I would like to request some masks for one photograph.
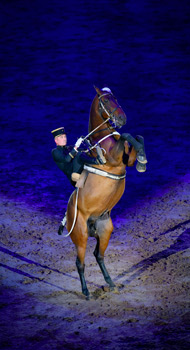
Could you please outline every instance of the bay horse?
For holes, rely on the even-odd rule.
[[[98,144],[103,150],[106,160],[106,164],[100,165],[86,166],[88,174],[84,187],[75,190],[71,195],[68,203],[67,212],[67,226],[68,233],[71,228],[73,223],[75,212],[76,197],[78,197],[76,222],[70,236],[76,248],[77,255],[76,264],[80,279],[83,294],[89,299],[89,291],[86,283],[84,274],[85,266],[85,255],[88,237],[93,236],[98,240],[94,251],[94,255],[101,270],[105,280],[112,290],[115,286],[105,266],[104,259],[104,254],[109,242],[110,237],[113,230],[113,226],[110,214],[112,209],[117,203],[123,194],[125,187],[125,170],[126,166],[133,166],[137,158],[140,165],[144,165],[147,161],[145,156],[143,139],[140,135],[138,141],[129,134],[125,134],[120,135],[115,128],[120,128],[126,124],[126,115],[109,88],[101,89],[94,87],[97,93],[92,102],[90,110],[89,129],[90,140],[92,145]],[[92,152],[95,152],[95,146]]]

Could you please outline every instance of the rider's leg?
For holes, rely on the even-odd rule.
[[[101,148],[98,145],[96,148],[97,154],[97,158],[88,156],[86,153],[83,153],[79,152],[80,161],[83,165],[86,164],[105,164],[106,162],[106,160],[104,156],[103,155]]]
[[[71,176],[72,181],[77,182],[79,179],[84,167],[84,164],[98,164],[97,159],[93,157],[91,157],[87,155],[86,154],[79,151],[73,160],[73,168]]]

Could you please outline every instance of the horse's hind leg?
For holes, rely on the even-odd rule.
[[[94,255],[96,258],[97,262],[99,265],[105,280],[108,284],[109,284],[110,288],[114,288],[115,286],[105,266],[104,261],[104,253],[107,247],[109,242],[110,236],[113,230],[113,226],[111,218],[109,217],[108,219],[104,220],[98,220],[96,223],[97,231],[98,235],[97,239],[97,243],[96,247],[94,251]]]

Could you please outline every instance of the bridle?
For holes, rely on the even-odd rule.
[[[112,93],[110,92],[108,92],[103,94],[98,97],[99,101],[99,106],[100,114],[103,120],[105,120],[104,119],[102,115],[102,111],[103,111],[107,114],[110,126],[113,128],[115,128],[117,127],[116,118],[115,114],[114,114],[117,109],[121,107],[117,102],[117,106],[111,111],[109,110],[104,101],[102,101],[102,97],[108,95],[110,95],[114,97]]]
[[[113,92],[106,92],[99,96],[98,97],[99,101],[99,105],[100,115],[103,120],[103,122],[90,132],[84,137],[83,141],[89,137],[90,136],[96,133],[109,129],[115,129],[117,126],[116,121],[116,117],[114,114],[117,109],[121,107],[117,102],[117,106],[111,111],[109,111],[102,99],[103,96],[110,95],[114,97],[112,93]],[[107,123],[108,121],[110,125],[111,126],[104,129],[99,130],[103,125]],[[103,109],[108,116],[108,118],[104,119],[101,112]],[[117,131],[113,131],[115,132],[111,132],[111,134],[106,136],[106,138],[115,134],[120,135]],[[93,148],[99,143],[102,141],[100,140]]]

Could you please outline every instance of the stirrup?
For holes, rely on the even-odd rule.
[[[71,175],[71,177],[72,181],[77,182],[80,178],[81,174],[73,172]]]
[[[96,148],[97,154],[97,158],[100,163],[101,164],[105,164],[106,162],[106,158],[105,158],[101,149],[100,146],[97,146]]]

